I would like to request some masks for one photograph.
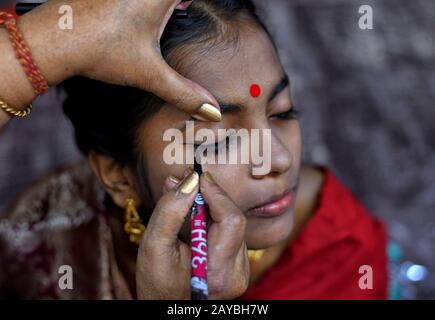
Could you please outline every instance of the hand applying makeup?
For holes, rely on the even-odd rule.
[[[160,40],[165,28],[175,9],[187,10],[193,1],[167,0],[51,0],[19,18],[18,25],[41,72],[51,87],[70,77],[80,75],[110,83],[136,87],[153,93],[169,103],[185,111],[200,120],[211,121],[220,121],[221,117],[218,103],[209,91],[178,73],[169,66],[161,55]],[[36,97],[21,68],[10,45],[6,31],[0,28],[0,72],[9,81],[0,83],[0,97],[11,106],[19,110],[25,109]],[[72,8],[74,25],[72,30],[63,30],[57,28],[59,17],[58,8],[65,4]],[[7,114],[0,110],[0,127],[9,120]]]
[[[136,266],[136,290],[138,299],[190,299],[191,255],[189,244],[179,240],[178,234],[190,212],[191,206],[200,186],[201,192],[209,207],[210,219],[208,230],[208,285],[209,299],[233,299],[242,295],[248,287],[250,274],[249,263],[246,244],[244,240],[245,234],[246,219],[243,213],[219,185],[215,182],[210,173],[206,172],[199,177],[195,171],[191,171],[179,184],[172,178],[166,179],[164,194],[158,202],[147,225],[147,230],[142,238],[139,248]]]

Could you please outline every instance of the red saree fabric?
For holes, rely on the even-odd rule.
[[[11,211],[0,220],[0,298],[43,299],[128,299],[132,296],[117,266],[111,235],[104,204],[105,193],[85,162],[73,167],[54,173],[27,191]],[[383,225],[371,216],[342,184],[334,176],[331,171],[324,169],[325,179],[321,191],[317,209],[298,237],[292,243],[273,267],[251,288],[240,298],[247,299],[386,299],[387,285],[386,237]],[[70,265],[74,271],[74,290],[59,289],[59,268],[63,265]],[[370,265],[373,270],[373,289],[361,290],[357,284],[361,275],[358,271],[360,265]]]

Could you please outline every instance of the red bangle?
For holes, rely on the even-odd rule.
[[[8,31],[10,40],[16,54],[16,56],[23,68],[29,81],[30,81],[34,89],[34,91],[38,96],[44,93],[48,90],[49,86],[47,82],[36,65],[31,54],[29,49],[24,40],[23,36],[17,26],[16,17],[12,14],[5,12],[0,11],[0,26],[5,25]]]

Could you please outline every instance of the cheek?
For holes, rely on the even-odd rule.
[[[204,171],[208,171],[212,175],[216,182],[226,193],[234,202],[237,206],[241,207],[246,201],[243,197],[247,197],[246,187],[248,182],[249,176],[249,166],[242,164],[233,164],[219,165],[208,165],[204,166]]]
[[[301,130],[299,121],[294,120],[289,123],[283,126],[278,126],[274,128],[275,134],[279,137],[281,142],[286,145],[286,149],[290,151],[293,158],[293,164],[296,164],[300,162],[301,155],[302,143]]]
[[[147,156],[145,160],[145,169],[148,175],[147,179],[149,186],[149,191],[151,194],[153,202],[156,203],[160,199],[163,194],[163,188],[166,178],[170,176],[176,177],[180,180],[182,179],[184,171],[190,166],[186,165],[176,165],[178,164],[168,165],[164,163],[162,155],[163,149],[155,153]]]
[[[290,131],[290,135],[289,144],[290,150],[293,150],[293,153],[297,160],[300,160],[301,156],[302,141],[301,130],[299,121],[292,121]]]
[[[163,188],[165,180],[168,176],[173,176],[181,180],[184,172],[188,167],[188,165],[166,164],[164,160],[164,152],[169,143],[165,141],[157,134],[144,138],[142,148],[144,156],[143,159],[144,171],[147,176],[145,178],[141,178],[147,182],[147,190],[146,190],[151,197],[151,201],[155,204],[160,199],[163,194]]]
[[[143,157],[144,173],[147,177],[141,178],[146,181],[147,187],[146,191],[151,197],[154,205],[161,197],[165,180],[168,176],[173,176],[181,180],[184,172],[190,165],[167,164],[164,160],[164,150],[172,143],[169,141],[164,141],[164,137],[168,130],[172,130],[180,125],[180,121],[185,118],[185,114],[174,107],[166,105],[154,115],[146,119],[142,126],[140,138]],[[182,150],[183,146],[181,143],[180,147]]]

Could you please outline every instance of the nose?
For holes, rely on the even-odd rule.
[[[257,164],[252,164],[251,175],[255,178],[260,179],[266,176],[274,176],[282,174],[288,171],[291,167],[293,163],[294,155],[287,145],[281,141],[280,138],[273,134],[273,131],[271,131],[270,138],[268,142],[267,139],[263,139],[262,146],[262,150],[264,162],[269,161],[269,163]],[[259,166],[264,166],[266,165],[271,169],[266,171],[264,170],[253,170]],[[264,145],[269,143],[270,146]],[[268,157],[266,153],[270,153]]]

